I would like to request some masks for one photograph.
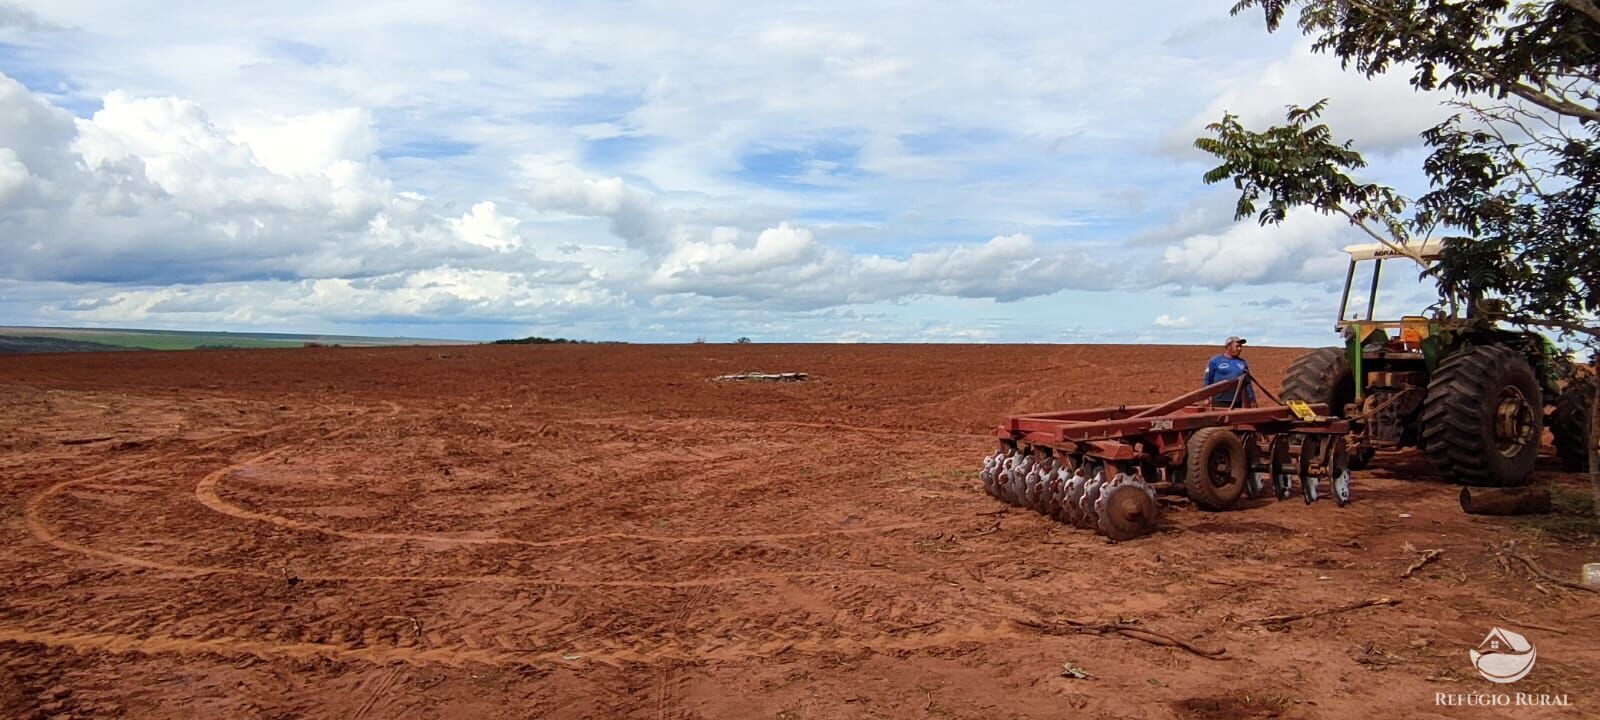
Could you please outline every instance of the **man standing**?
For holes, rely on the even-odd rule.
[[[1236,336],[1230,336],[1226,341],[1223,353],[1215,356],[1209,361],[1204,377],[1203,385],[1208,385],[1227,380],[1234,380],[1249,373],[1248,363],[1241,357],[1243,348],[1247,343],[1246,339]],[[1229,389],[1212,398],[1212,405],[1231,406],[1236,405],[1235,390]],[[1237,405],[1244,407],[1252,407],[1256,405],[1256,399],[1253,389],[1253,383],[1247,381],[1244,385],[1244,395],[1243,402]]]

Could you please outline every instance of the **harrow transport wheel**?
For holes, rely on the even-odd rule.
[[[1247,468],[1245,448],[1238,435],[1226,428],[1211,427],[1202,429],[1193,434],[1187,444],[1187,457],[1184,479],[1188,497],[1203,509],[1214,511],[1227,510],[1238,500],[1245,487]]]
[[[1118,541],[1127,540],[1151,533],[1156,529],[1158,518],[1158,507],[1148,491],[1140,483],[1129,483],[1115,486],[1103,491],[1103,495],[1097,503],[1098,515],[1097,530],[1109,538]]]
[[[1556,453],[1564,469],[1573,473],[1588,470],[1592,404],[1595,388],[1594,377],[1585,376],[1570,382],[1560,395],[1552,418],[1551,427]]]
[[[1443,360],[1429,383],[1422,416],[1422,447],[1439,472],[1462,484],[1484,486],[1521,486],[1529,481],[1538,453],[1543,423],[1541,386],[1531,367],[1521,354],[1503,346],[1479,346],[1463,350]]]

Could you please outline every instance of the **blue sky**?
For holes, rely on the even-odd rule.
[[[1233,222],[1231,192],[1199,181],[1208,164],[1189,142],[1226,110],[1260,127],[1281,116],[1283,105],[1331,98],[1328,121],[1374,160],[1369,176],[1417,192],[1420,132],[1449,113],[1393,76],[1370,81],[1343,72],[1294,33],[1267,34],[1258,15],[1228,16],[1229,3],[815,3],[792,7],[716,2],[550,4],[400,2],[209,4],[175,13],[153,2],[0,2],[0,289],[0,323],[397,335],[476,339],[539,335],[654,342],[713,340],[888,342],[1210,342],[1241,333],[1259,344],[1328,345],[1344,266],[1338,248],[1362,239],[1338,220],[1300,213],[1278,228]],[[1397,311],[1430,303],[1430,291],[1401,269],[1385,290]]]

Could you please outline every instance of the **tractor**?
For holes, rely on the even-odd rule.
[[[1587,468],[1593,374],[1586,374],[1542,334],[1502,327],[1506,307],[1498,300],[1476,298],[1466,303],[1464,314],[1450,300],[1439,304],[1429,315],[1406,316],[1396,320],[1374,319],[1379,283],[1385,261],[1412,260],[1427,269],[1441,257],[1442,243],[1432,241],[1401,249],[1378,243],[1345,247],[1350,259],[1335,330],[1345,338],[1344,346],[1317,349],[1293,361],[1284,378],[1284,399],[1324,404],[1351,424],[1347,443],[1352,469],[1366,466],[1378,450],[1418,447],[1443,475],[1465,485],[1522,486],[1530,480],[1545,427],[1551,428],[1558,457],[1569,471]],[[1363,319],[1347,313],[1360,264],[1371,263],[1371,283]]]

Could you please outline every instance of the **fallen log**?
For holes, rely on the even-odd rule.
[[[1549,513],[1552,507],[1549,487],[1500,488],[1463,487],[1460,493],[1460,504],[1463,511],[1469,514],[1502,516]]]
[[[766,382],[798,382],[807,380],[807,373],[801,372],[769,373],[750,372],[725,375],[716,377],[716,381],[736,381],[743,382],[747,381]]]

